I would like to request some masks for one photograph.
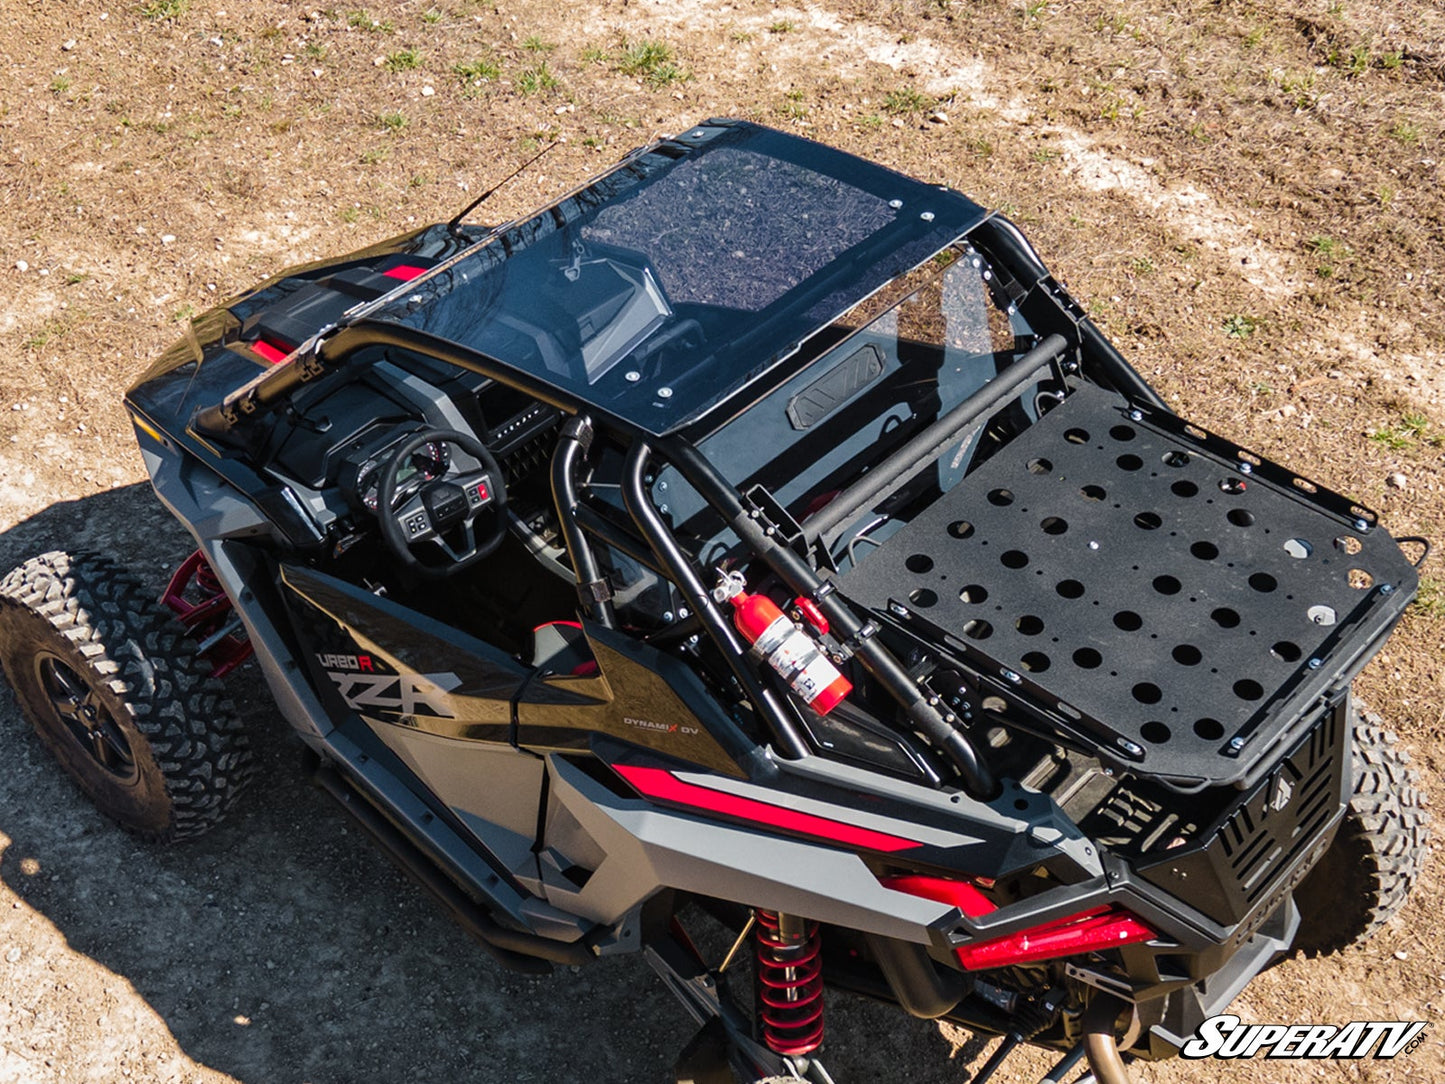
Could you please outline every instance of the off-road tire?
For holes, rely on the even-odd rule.
[[[231,806],[250,774],[249,744],[230,701],[181,628],[134,576],[106,557],[58,552],[43,554],[12,570],[0,584],[0,662],[23,710],[40,737],[74,781],[103,813],[145,840],[166,842],[194,837],[213,827]]]
[[[1424,797],[1416,785],[1416,773],[1408,767],[1409,758],[1377,714],[1354,714],[1353,792],[1338,832],[1329,850],[1294,894],[1302,919],[1294,945],[1295,951],[1311,958],[1336,952],[1367,941],[1400,909],[1421,873],[1427,849],[1429,814],[1424,811]]]

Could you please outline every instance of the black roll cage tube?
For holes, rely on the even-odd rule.
[[[731,530],[797,595],[812,600],[822,611],[841,640],[851,646],[862,665],[903,708],[911,723],[935,745],[956,769],[969,795],[987,802],[1000,794],[999,784],[968,738],[938,711],[939,698],[925,693],[888,649],[884,647],[828,582],[820,578],[812,566],[781,540],[776,531],[759,523],[761,511],[745,506],[737,491],[723,478],[694,445],[676,437],[663,440],[663,455],[707,502],[719,512]],[[633,446],[624,480],[624,495],[635,518],[643,525],[639,512],[652,516],[651,528],[667,532],[643,487],[642,471],[650,459],[651,449],[641,442]],[[710,596],[704,593],[702,603],[735,639],[732,628],[715,608]]]
[[[939,418],[855,482],[807,520],[804,526],[808,540],[820,540],[829,532],[868,510],[897,482],[938,457],[964,427],[985,417],[1032,382],[1036,371],[1059,357],[1069,347],[1063,336],[1053,333],[1000,372],[980,389]]]

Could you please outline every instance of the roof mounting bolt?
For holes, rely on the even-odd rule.
[[[1395,589],[1394,585],[1386,583],[1381,585],[1379,590],[1381,595],[1388,595],[1393,593]]]
[[[944,721],[950,724],[955,724],[958,720],[956,715],[951,712],[944,714]]]
[[[657,396],[662,399],[668,399],[672,397],[673,393],[673,388],[665,386],[659,388],[657,391]]]
[[[625,380],[631,383],[639,382],[641,378],[641,373],[636,370],[629,370],[624,375]]]
[[[675,618],[675,616],[672,611],[665,611],[662,615],[663,622],[669,624],[673,622]]]
[[[667,483],[665,480],[661,480],[656,483],[655,489],[660,492],[667,490]]]
[[[888,608],[890,612],[897,616],[903,617],[907,617],[909,613],[906,607],[899,603],[895,602],[890,602]]]
[[[688,607],[679,607],[677,614],[680,619],[684,619],[691,615]]]
[[[1078,371],[1079,365],[1076,360],[1069,360],[1064,363],[1062,367],[1066,373],[1074,373]]]
[[[1011,683],[1018,684],[1021,682],[1021,676],[1017,673],[1009,669],[1005,669],[1000,672],[1003,678]]]
[[[1088,548],[1095,551],[1099,550],[1100,544],[1096,541],[1090,541],[1088,544]]]
[[[901,209],[903,205],[903,200],[895,198],[889,201],[888,206],[892,209],[896,210]]]
[[[1241,462],[1238,466],[1239,472],[1247,475],[1252,474],[1253,468],[1251,464],[1247,462]]]
[[[665,514],[669,512],[669,507],[666,503],[662,503],[657,506],[658,512]]]
[[[1231,752],[1238,752],[1243,748],[1247,740],[1243,737],[1235,737],[1230,740],[1228,747]]]
[[[1321,668],[1323,664],[1322,658],[1312,658],[1308,661],[1307,665],[1310,670],[1317,670]]]
[[[1141,758],[1144,754],[1144,749],[1137,744],[1127,739],[1119,738],[1119,745],[1128,755]]]
[[[1362,532],[1368,530],[1369,526],[1368,522],[1361,518],[1355,520],[1353,525],[1356,530]]]
[[[1143,417],[1142,411],[1136,409],[1129,410],[1128,415],[1129,419],[1136,422],[1142,421]]]
[[[925,222],[932,222],[935,217],[934,212],[926,211],[920,214],[920,219]]]

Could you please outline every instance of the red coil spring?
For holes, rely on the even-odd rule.
[[[822,1043],[824,1034],[822,965],[818,922],[804,921],[801,935],[784,933],[778,912],[759,909],[756,913],[755,944],[760,1019],[763,1039],[769,1049],[782,1056],[801,1056],[816,1050]]]
[[[195,583],[202,595],[208,598],[221,594],[222,590],[219,579],[210,563],[203,558],[196,569],[195,578]]]

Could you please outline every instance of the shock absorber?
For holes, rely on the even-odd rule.
[[[758,909],[756,913],[755,937],[758,1013],[764,1043],[774,1052],[782,1056],[802,1056],[816,1050],[824,1039],[824,1018],[822,966],[818,923],[790,914]]]

